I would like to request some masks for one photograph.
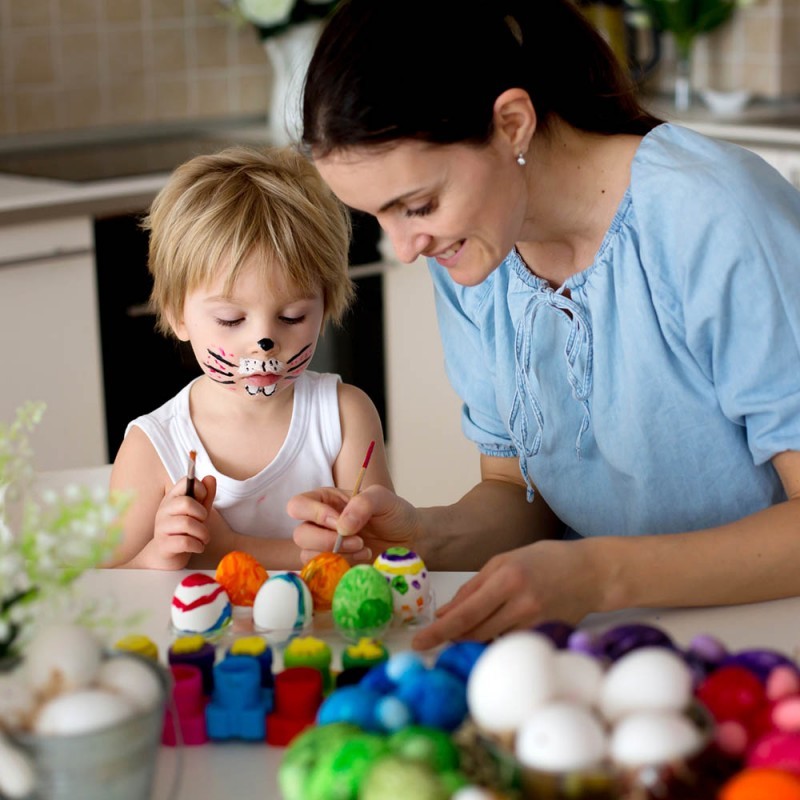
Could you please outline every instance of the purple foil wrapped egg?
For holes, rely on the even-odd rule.
[[[696,688],[703,680],[722,664],[729,654],[724,644],[717,638],[709,634],[701,634],[694,637],[690,642],[688,647],[684,652],[684,659],[691,670],[693,675],[693,683]]]
[[[611,661],[615,661],[629,652],[638,648],[660,646],[673,650],[677,649],[671,637],[663,630],[654,626],[642,623],[630,623],[616,626],[606,631],[600,636],[598,643],[601,653]]]
[[[536,625],[533,630],[548,637],[557,649],[566,649],[571,636],[575,632],[575,628],[571,625],[565,622],[557,620],[551,620]]]
[[[721,662],[720,666],[728,666],[733,665],[743,667],[753,673],[764,683],[773,669],[778,666],[787,666],[797,670],[797,664],[790,658],[776,650],[766,649],[749,649],[736,652],[729,655]]]
[[[601,647],[598,635],[586,630],[576,630],[568,637],[567,646],[568,650],[597,658],[604,658]]]

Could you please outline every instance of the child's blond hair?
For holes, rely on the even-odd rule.
[[[142,226],[150,232],[148,266],[154,282],[150,300],[156,312],[158,329],[169,335],[172,331],[170,320],[181,321],[186,294],[217,279],[221,268],[227,269],[226,290],[230,292],[243,264],[254,253],[259,254],[265,280],[274,279],[277,268],[281,278],[307,296],[322,292],[326,319],[339,323],[355,292],[348,271],[350,220],[348,211],[325,185],[312,163],[291,148],[253,148],[236,145],[215,154],[196,156],[176,169],[156,197]]]

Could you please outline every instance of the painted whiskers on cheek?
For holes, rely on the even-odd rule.
[[[292,365],[295,361],[299,362],[287,369],[285,377],[288,380],[296,379],[304,371],[304,367],[308,364],[313,356],[312,343],[310,343],[305,346],[287,361],[287,366]]]
[[[203,365],[211,379],[222,384],[235,384],[233,369],[237,368],[235,364],[223,358],[221,354],[215,353],[209,349],[207,351],[209,357]]]

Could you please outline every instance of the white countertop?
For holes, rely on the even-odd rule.
[[[57,217],[84,215],[89,217],[110,214],[137,213],[145,210],[169,177],[170,170],[125,177],[83,181],[61,180],[20,175],[0,172],[0,224],[17,223]],[[93,145],[112,147],[129,143],[151,143],[156,147],[162,142],[199,138],[220,142],[220,146],[234,142],[245,144],[262,145],[267,143],[267,130],[265,122],[259,119],[246,118],[241,120],[217,120],[122,128],[104,131],[87,130],[13,138],[0,138],[0,155],[30,154],[68,152],[75,148],[90,152]]]
[[[0,174],[0,221],[19,222],[57,216],[93,215],[99,213],[119,213],[143,210],[166,182],[169,172],[150,175],[81,183],[40,178]]]
[[[278,798],[276,772],[284,750],[264,745],[229,742],[177,749],[162,747],[160,752],[153,800],[215,800],[230,797],[255,797]],[[796,657],[800,638],[797,620],[800,616],[800,597],[786,600],[726,608],[628,611],[607,615],[591,615],[582,627],[603,628],[623,622],[639,621],[657,625],[670,634],[679,646],[687,646],[693,637],[701,632],[715,634],[732,650],[757,647],[775,649]],[[141,610],[142,616],[135,630],[118,630],[117,635],[134,632],[149,636],[158,646],[163,662],[171,640],[169,622],[171,597],[179,581],[189,573],[134,570],[94,570],[81,577],[78,587],[82,595],[115,604],[120,619]],[[437,604],[445,603],[471,573],[432,573]],[[408,646],[410,632],[392,631],[385,639],[391,651],[396,652]],[[180,777],[176,793],[172,793],[174,782]]]

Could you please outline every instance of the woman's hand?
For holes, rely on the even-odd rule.
[[[582,542],[545,540],[492,557],[480,572],[460,588],[451,601],[437,610],[437,620],[422,630],[413,638],[414,649],[424,650],[437,646],[449,640],[468,639],[486,641],[509,631],[530,627],[545,620],[558,620],[576,624],[588,613],[598,610],[602,588],[600,577]]]
[[[286,506],[290,517],[302,521],[295,530],[293,538],[302,551],[301,557],[304,564],[319,553],[332,551],[338,531],[344,536],[340,552],[354,563],[371,562],[375,556],[389,547],[402,545],[414,550],[414,542],[419,540],[420,519],[417,509],[384,486],[374,484],[351,498],[349,493],[332,487],[322,488],[293,497]]]
[[[149,542],[137,559],[137,565],[155,569],[183,569],[193,554],[203,552],[210,538],[207,522],[216,492],[216,482],[214,476],[206,476],[201,480],[195,479],[195,498],[186,496],[186,479],[179,480],[164,497],[158,508],[155,518],[153,539]]]

